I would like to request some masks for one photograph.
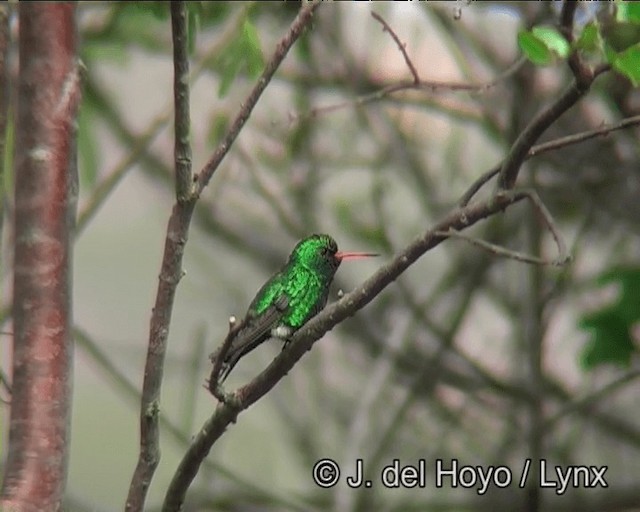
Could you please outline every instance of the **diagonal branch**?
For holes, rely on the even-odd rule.
[[[266,394],[324,334],[346,318],[353,315],[374,299],[379,293],[396,279],[426,252],[435,247],[446,238],[436,233],[453,229],[459,230],[472,225],[483,219],[502,211],[511,205],[529,197],[525,191],[504,191],[485,201],[472,204],[464,208],[454,210],[432,228],[417,238],[359,287],[336,302],[328,306],[293,335],[287,350],[281,352],[267,368],[252,381],[232,394],[232,400],[220,403],[211,417],[207,420],[184,456],[168,488],[163,506],[163,512],[172,512],[180,510],[188,488],[198,472],[198,468],[216,440],[222,435],[231,422],[235,422],[238,415]]]
[[[407,53],[406,48],[406,44],[402,42],[395,32],[381,16],[375,12],[371,12],[372,17],[378,21],[383,26],[383,30],[389,33],[396,43],[402,54],[406,63],[409,68],[414,79],[414,84],[420,84],[420,79],[418,73],[413,63]]]
[[[588,91],[595,78],[610,69],[609,65],[602,65],[593,70],[577,62],[580,69],[573,68],[575,77],[572,82],[552,104],[546,107],[535,116],[520,134],[514,143],[502,164],[497,186],[501,189],[510,189],[514,187],[520,168],[530,149],[549,126],[555,122],[558,118],[577,103]]]
[[[528,152],[545,130],[565,112],[577,103],[580,98],[588,91],[589,85],[582,86],[574,79],[557,100],[537,114],[520,134],[512,146],[502,164],[498,180],[498,188],[503,189],[513,189],[522,164],[526,158]]]
[[[571,258],[567,251],[566,245],[549,211],[539,197],[536,191],[532,189],[526,189],[518,191],[529,199],[533,207],[542,219],[554,239],[558,250],[558,254],[557,258],[550,260],[508,249],[486,241],[467,236],[454,229],[450,229],[447,231],[436,232],[436,234],[441,236],[459,238],[484,249],[496,255],[513,259],[522,262],[540,265],[549,265],[562,266],[566,264]]]
[[[195,196],[199,196],[206,186],[233,143],[249,117],[258,100],[293,44],[302,33],[305,28],[311,21],[314,12],[320,4],[316,2],[306,4],[302,7],[283,38],[279,42],[274,53],[250,94],[242,104],[241,108],[230,128],[203,169],[196,177]]]
[[[614,131],[634,126],[640,125],[640,115],[636,115],[622,120],[618,122],[609,124],[604,124],[598,128],[559,138],[533,146],[528,153],[527,158],[533,157],[548,151],[554,150],[601,136],[605,136]]]
[[[530,148],[525,158],[525,160],[541,154],[585,141],[594,138],[601,136],[605,136],[612,132],[626,128],[640,125],[640,115],[627,118],[615,123],[609,124],[604,124],[598,128],[555,139],[550,141],[538,144]],[[489,181],[500,172],[502,163],[482,174],[467,190],[457,204],[461,207],[466,206],[475,194]]]
[[[413,80],[405,80],[387,85],[370,93],[348,100],[313,108],[305,112],[288,114],[288,122],[302,121],[318,117],[329,113],[348,108],[356,108],[389,97],[398,92],[409,90],[419,90],[432,92],[449,91],[454,92],[461,91],[481,93],[494,87],[516,73],[527,61],[524,57],[517,60],[506,69],[495,77],[486,82],[476,82],[469,83],[432,80],[421,80],[417,83]]]

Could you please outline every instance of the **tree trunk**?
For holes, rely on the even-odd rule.
[[[76,49],[75,5],[71,3],[20,3],[19,8],[19,54],[20,64],[17,113],[15,173],[15,229],[13,319],[14,323],[13,376],[8,456],[0,501],[0,509],[23,512],[60,510],[66,482],[71,404],[72,349],[71,326],[71,289],[73,232],[77,195],[75,121],[80,93]]]

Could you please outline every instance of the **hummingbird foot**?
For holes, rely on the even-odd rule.
[[[291,327],[284,325],[280,325],[271,330],[271,336],[282,341],[283,341],[283,345],[282,350],[285,350],[289,344],[294,331]]]
[[[209,389],[211,393],[219,402],[232,407],[232,408],[239,409],[240,407],[239,400],[235,393],[231,392],[226,392],[222,384],[218,383],[212,385],[209,382]]]
[[[293,329],[290,327],[285,325],[281,325],[276,327],[271,330],[271,335],[273,338],[277,338],[285,341],[289,340],[293,333]]]

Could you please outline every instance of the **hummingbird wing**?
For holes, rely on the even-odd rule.
[[[258,314],[250,312],[245,320],[245,325],[239,330],[231,344],[229,349],[224,358],[222,369],[220,375],[220,382],[223,382],[240,359],[246,354],[271,337],[271,330],[277,325],[289,303],[287,295],[283,293],[278,296],[268,308]]]

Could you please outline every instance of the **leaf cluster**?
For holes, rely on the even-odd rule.
[[[626,2],[615,2],[615,16],[603,7],[599,17],[595,15],[578,29],[577,37],[569,39],[556,27],[543,25],[535,26],[529,30],[521,30],[518,34],[518,44],[526,58],[536,65],[541,66],[551,65],[568,58],[574,52],[580,52],[589,58],[609,63],[614,70],[631,81],[634,86],[640,85],[640,3]]]

